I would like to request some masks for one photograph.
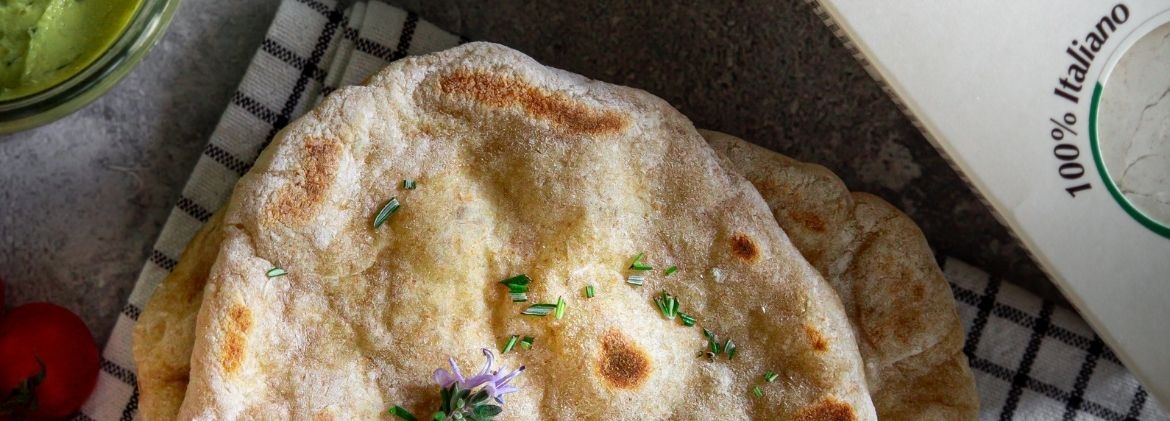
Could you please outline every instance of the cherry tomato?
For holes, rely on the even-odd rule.
[[[57,419],[71,415],[84,403],[94,388],[99,368],[99,354],[90,331],[78,317],[67,309],[51,303],[30,303],[15,308],[0,319],[0,408],[4,408],[8,414],[36,419]]]

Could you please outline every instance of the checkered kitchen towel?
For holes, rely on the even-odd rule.
[[[136,418],[138,394],[131,350],[131,330],[144,305],[156,287],[174,266],[189,239],[227,198],[237,180],[281,127],[313,106],[318,99],[340,86],[357,83],[389,62],[410,55],[446,49],[467,41],[420,20],[417,16],[378,2],[358,3],[345,11],[332,0],[284,0],[266,37],[170,215],[105,348],[97,388],[78,419],[129,420]],[[955,260],[943,258],[942,262],[968,333],[966,348],[976,378],[982,405],[981,419],[1133,419],[1170,420],[1100,339],[1073,312],[1037,297]]]

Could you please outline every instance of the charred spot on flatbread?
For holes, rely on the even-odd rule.
[[[834,398],[830,397],[821,400],[800,410],[796,415],[795,420],[800,421],[852,421],[857,419],[856,415],[849,405]]]
[[[826,351],[829,345],[828,341],[820,331],[814,326],[805,324],[805,332],[811,346],[815,351]]]
[[[619,331],[615,330],[608,330],[601,340],[601,351],[597,364],[598,371],[606,382],[615,388],[626,389],[636,388],[648,378],[651,370],[651,362],[645,351],[640,348]]]
[[[813,231],[820,233],[824,232],[826,229],[826,222],[816,213],[793,210],[788,212],[788,216],[795,222]]]
[[[277,194],[272,217],[283,222],[299,225],[309,222],[325,200],[329,187],[339,168],[341,149],[339,142],[318,137],[309,137],[304,140],[299,156],[303,163],[297,168],[289,183],[281,188]]]
[[[592,108],[559,92],[551,92],[520,79],[496,75],[485,72],[458,70],[443,76],[439,82],[442,93],[454,95],[467,96],[482,104],[499,108],[517,107],[525,111],[528,115],[550,122],[560,129],[579,134],[600,135],[622,132],[629,124],[629,117],[614,111]]]
[[[736,234],[731,237],[730,242],[732,253],[737,257],[748,262],[753,262],[759,257],[760,253],[759,248],[752,239],[752,238],[744,234]]]
[[[220,361],[227,373],[233,373],[239,370],[245,358],[247,343],[247,336],[253,325],[253,319],[251,311],[247,308],[240,305],[233,305],[229,312],[229,317],[227,321],[226,335],[220,355]]]

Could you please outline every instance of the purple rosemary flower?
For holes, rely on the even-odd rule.
[[[493,370],[495,356],[491,350],[483,347],[482,351],[487,361],[479,373],[469,378],[463,375],[453,358],[449,358],[450,372],[441,368],[435,370],[433,374],[434,381],[442,388],[446,389],[455,384],[459,390],[471,391],[482,386],[482,391],[486,392],[488,397],[495,399],[499,403],[503,404],[503,395],[519,391],[517,387],[510,385],[509,382],[525,370],[524,366],[509,372],[503,367]]]

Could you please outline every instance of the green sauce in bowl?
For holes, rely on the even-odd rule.
[[[80,72],[104,54],[121,35],[143,0],[0,0],[0,100],[16,98],[36,93],[58,84]]]

